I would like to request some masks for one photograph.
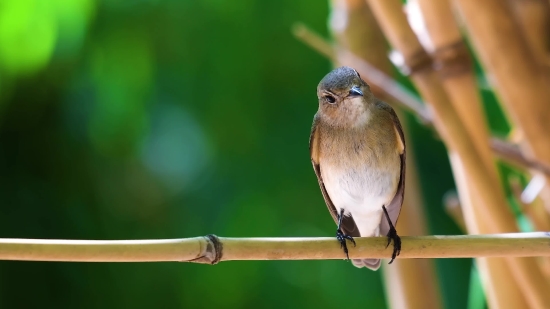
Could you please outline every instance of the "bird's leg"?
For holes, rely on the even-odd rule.
[[[347,248],[346,239],[351,241],[355,247],[357,245],[356,244],[352,236],[348,235],[346,235],[342,232],[341,227],[342,220],[344,216],[344,209],[342,208],[340,212],[341,213],[336,214],[338,215],[338,225],[336,235],[337,240],[340,242],[341,248],[343,248],[344,252],[346,255],[346,259],[349,260],[348,250]]]
[[[382,207],[386,218],[390,227],[390,229],[387,235],[388,239],[388,242],[386,248],[388,247],[392,240],[393,240],[394,247],[391,260],[389,263],[390,265],[394,260],[400,253],[401,249],[401,240],[399,236],[398,236],[395,228],[389,216],[385,206],[383,205]]]

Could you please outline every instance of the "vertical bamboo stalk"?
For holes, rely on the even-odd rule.
[[[516,21],[519,26],[524,39],[528,44],[529,49],[534,58],[534,60],[541,69],[546,74],[546,78],[550,76],[550,3],[545,0],[508,0],[508,3],[511,8]],[[547,181],[546,188],[542,191],[541,198],[546,201],[546,205],[542,204],[543,207],[546,206],[546,218],[550,213],[550,178],[546,177]],[[535,207],[539,206],[538,203]]]
[[[371,11],[363,0],[332,0],[331,29],[338,45],[346,49],[375,66],[386,74],[391,75],[392,68],[387,57],[387,45],[384,37]],[[396,260],[391,267],[384,267],[384,275],[387,294],[391,308],[400,309],[426,309],[442,307],[436,276],[433,267],[433,261],[420,259],[410,260]],[[419,193],[417,174],[414,165],[408,165],[406,177],[408,182],[402,213],[398,222],[398,230],[405,235],[422,235],[427,234]],[[371,86],[374,94],[385,100],[389,100],[380,89]],[[353,66],[349,58],[340,54],[338,61],[343,64]],[[364,76],[368,77],[370,72],[360,72]],[[422,285],[417,284],[420,277],[422,281]],[[412,144],[408,142],[409,152]],[[412,160],[410,154],[408,160]]]
[[[364,0],[331,0],[331,15],[329,25],[333,36],[338,46],[344,48],[360,58],[372,64],[385,73],[391,75],[392,66],[387,58],[386,52],[386,43],[383,35],[371,12],[368,8]],[[385,97],[385,92],[375,85],[370,85],[376,96],[381,97]],[[346,58],[339,57],[338,62],[340,63],[350,61]],[[377,45],[382,43],[382,47]]]
[[[549,77],[533,57],[507,3],[499,0],[453,0],[461,12],[477,52],[487,73],[492,77],[491,79],[501,100],[512,119],[521,129],[525,137],[524,149],[527,155],[534,157],[546,164],[550,164],[550,140],[547,135],[550,130],[550,104],[546,103],[550,96]],[[550,211],[550,193],[547,185],[547,189],[544,194],[547,210]],[[550,177],[546,182],[550,185]]]
[[[383,267],[386,289],[389,303],[391,308],[396,309],[420,309],[441,308],[443,307],[432,260],[424,259],[398,259],[389,267]],[[403,235],[425,235],[427,232],[425,220],[424,210],[421,206],[421,199],[416,168],[412,165],[408,165],[406,175],[407,191],[397,228]],[[409,162],[413,161],[411,146],[411,142],[408,145],[408,158]]]
[[[495,178],[493,182],[498,183],[498,173],[489,144],[489,131],[482,108],[482,103],[478,94],[476,80],[473,70],[473,64],[469,56],[467,49],[455,20],[449,0],[431,1],[427,0],[408,1],[408,5],[417,5],[422,18],[417,19],[425,23],[424,31],[418,30],[417,35],[427,37],[423,40],[429,42],[427,49],[435,60],[435,67],[438,72],[444,88],[449,95],[452,103],[458,113],[459,117],[464,124],[471,138],[477,147],[491,176]],[[527,0],[527,2],[535,2],[540,0]]]
[[[407,65],[413,73],[411,78],[426,101],[430,103],[436,115],[435,124],[450,149],[451,161],[463,203],[468,228],[471,232],[510,231],[517,230],[513,217],[505,208],[506,200],[499,184],[494,182],[495,177],[490,176],[490,170],[485,167],[483,158],[475,145],[468,137],[467,130],[460,121],[446,94],[430,66],[430,60],[406,21],[399,0],[367,0],[390,42],[403,56]],[[496,259],[481,260],[480,266],[491,305],[500,308],[507,308],[526,307],[525,299],[518,288],[523,292],[539,300],[535,303],[540,304],[545,299],[545,295],[539,295],[540,288],[533,294],[524,287],[515,285],[516,280],[522,283],[528,283],[529,288],[535,286],[541,282],[532,271],[534,264],[533,260],[522,261],[515,259],[500,260]]]
[[[428,44],[423,45],[434,59],[434,67],[438,74],[451,103],[457,111],[457,116],[463,124],[470,138],[474,143],[494,183],[498,183],[498,173],[492,152],[489,146],[489,132],[480,98],[478,94],[476,79],[473,70],[473,64],[454,18],[449,1],[445,0],[432,1],[428,0],[415,0],[408,3],[409,7],[417,5],[419,16],[417,23],[424,23],[426,26],[416,31],[417,36],[424,36]],[[411,11],[408,15],[415,15]]]
[[[537,63],[542,66],[546,66],[547,71],[550,67],[550,3],[546,0],[507,0],[512,9],[515,17],[519,24],[521,29],[521,31],[527,42],[532,54],[533,54]]]
[[[515,283],[513,276],[505,260],[499,259],[477,258],[476,261],[488,303],[490,308],[526,308],[527,304],[526,300],[520,292],[519,288]],[[450,152],[450,159],[454,176],[461,202],[464,218],[467,225],[467,229],[471,234],[481,233],[483,226],[475,212],[475,207],[480,207],[482,204],[476,202],[472,189],[468,184],[467,176],[459,156],[454,152]]]
[[[521,205],[521,208],[524,213],[530,220],[536,230],[541,231],[546,231],[550,230],[550,221],[544,207],[542,200],[539,198],[535,199],[531,204],[524,204],[521,199],[522,188],[519,179],[511,178],[507,180],[509,184],[512,189],[514,195]],[[550,258],[539,258],[538,260],[540,269],[542,273],[550,283]]]

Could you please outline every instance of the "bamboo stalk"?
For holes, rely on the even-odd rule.
[[[387,57],[387,45],[384,37],[370,10],[363,0],[331,0],[331,13],[329,26],[338,48],[342,48],[349,51],[358,57],[369,63],[388,76],[391,76],[392,67]],[[376,83],[371,83],[371,89],[376,96],[389,102],[392,98]],[[333,62],[339,65],[346,65],[347,57],[337,57],[343,55],[337,53]]]
[[[448,216],[452,218],[462,232],[467,232],[467,231],[463,214],[462,209],[458,195],[454,192],[448,192],[444,195],[443,202],[444,207],[446,212]]]
[[[545,0],[507,0],[510,6],[516,21],[519,26],[524,39],[528,44],[529,49],[535,61],[544,74],[545,72],[547,79],[550,75],[550,3]],[[550,176],[547,175],[547,184],[541,195],[546,202],[546,213],[542,215],[548,217],[550,214],[550,183]]]
[[[408,1],[409,5],[417,3],[425,24],[425,33],[417,33],[418,36],[422,35],[427,37],[430,42],[430,52],[435,60],[435,64],[443,85],[468,132],[483,157],[485,166],[489,171],[490,175],[494,177],[495,184],[499,184],[498,174],[491,150],[488,146],[489,133],[482,107],[482,103],[479,97],[472,63],[458,27],[455,21],[449,0],[432,1],[427,0]],[[541,271],[532,266],[533,277],[538,277],[541,282],[543,277],[538,275]],[[537,2],[540,0],[527,0],[527,2]],[[549,230],[541,226],[541,230]],[[523,272],[518,275],[522,278]]]
[[[345,256],[338,241],[334,238],[325,237],[321,238],[227,238],[209,235],[204,237],[152,240],[67,240],[45,239],[0,239],[0,260],[39,261],[80,262],[150,262],[181,261],[214,264],[220,261],[243,260],[304,260],[343,259]],[[517,233],[486,235],[428,236],[402,237],[402,250],[398,259],[429,258],[513,257],[550,256],[550,233]],[[389,258],[393,249],[387,246],[387,239],[383,237],[355,237],[357,247],[349,246],[349,258]]]
[[[528,204],[523,201],[521,197],[523,189],[519,177],[508,177],[507,182],[515,198],[520,205],[521,211],[527,216],[534,227],[536,231],[546,231],[550,230],[550,221],[540,198],[535,199],[532,203]]]
[[[486,297],[491,308],[527,308],[527,301],[521,292],[510,268],[510,261],[498,259],[478,258],[476,262]],[[469,233],[478,233],[488,229],[488,225],[484,225],[483,219],[479,214],[479,207],[483,207],[482,202],[479,201],[479,192],[475,189],[475,181],[472,186],[468,179],[468,171],[463,162],[456,152],[450,152],[449,155],[454,176],[460,198],[463,213],[467,229]]]
[[[434,59],[434,65],[444,88],[449,97],[451,103],[454,107],[460,120],[464,125],[469,137],[474,143],[482,158],[483,162],[488,169],[494,183],[498,182],[498,174],[491,150],[489,146],[489,132],[480,98],[478,94],[476,79],[473,70],[473,64],[452,13],[450,3],[446,0],[433,1],[429,0],[416,0],[407,2],[409,6],[417,6],[419,15],[418,21],[426,24],[415,32],[418,37],[422,36],[426,39],[419,42],[427,41],[431,44],[423,45]],[[414,16],[413,12],[408,13],[409,18]]]
[[[534,157],[546,164],[550,164],[550,140],[547,135],[550,130],[550,105],[546,103],[550,96],[549,77],[533,57],[526,42],[522,35],[509,7],[498,0],[486,0],[482,1],[470,0],[454,0],[463,17],[474,46],[487,73],[492,76],[491,80],[494,84],[496,91],[512,119],[521,129],[525,137],[525,145],[522,145],[528,157]],[[547,185],[544,196],[547,209],[550,213],[550,190]],[[547,177],[547,183],[550,183],[550,178]]]
[[[472,141],[468,137],[467,130],[462,124],[430,65],[430,60],[406,21],[399,0],[367,0],[390,42],[401,54],[412,73],[411,78],[424,98],[432,105],[436,116],[435,125],[449,148],[451,161],[463,207],[469,233],[495,231],[513,231],[517,230],[513,216],[503,206],[507,204],[502,189],[490,169],[485,166],[483,156]],[[480,268],[492,305],[502,308],[525,304],[525,300],[519,291],[531,296],[529,300],[531,304],[539,305],[550,298],[540,291],[545,282],[540,274],[532,272],[536,262],[532,260],[526,262],[507,258],[505,265],[501,261],[489,260],[481,264]],[[535,291],[527,291],[527,287],[536,287]],[[525,284],[516,286],[515,281]],[[508,264],[509,268],[501,267]]]
[[[546,0],[507,0],[519,25],[522,33],[537,63],[541,66],[546,67],[547,72],[550,73],[549,68],[550,70],[550,3]]]
[[[522,187],[518,178],[514,177],[508,177],[508,183],[516,199],[521,206],[521,210],[529,219],[533,226],[535,230],[540,231],[546,231],[550,230],[550,221],[548,215],[545,210],[542,200],[540,198],[536,198],[533,202],[529,204],[525,204],[522,200],[521,196],[522,192]],[[550,258],[539,258],[538,262],[541,272],[546,278],[550,283]]]
[[[422,259],[409,259],[407,260],[396,260],[392,265],[383,268],[387,295],[391,309],[417,309],[443,308],[441,293],[435,271],[433,261]],[[399,220],[397,223],[397,229],[404,235],[428,235],[425,212],[421,202],[420,189],[416,167],[410,163],[407,168],[406,181],[407,185],[405,197]],[[414,162],[414,158],[412,148],[413,146],[409,141],[408,146],[408,158],[409,162]],[[418,284],[419,280],[422,284]]]
[[[363,0],[331,0],[332,7],[330,24],[333,36],[339,47],[349,51],[374,66],[388,76],[392,75],[392,67],[387,57],[387,43],[371,11]],[[442,307],[438,285],[432,261],[424,259],[396,260],[392,266],[383,268],[386,290],[386,296],[391,307],[395,309],[426,309]],[[406,175],[408,183],[400,218],[397,223],[397,227],[401,235],[428,235],[424,218],[424,211],[421,205],[416,169],[414,165],[408,165]],[[376,96],[391,104],[393,100],[387,95],[385,91],[371,82],[371,89]],[[337,62],[341,64],[356,67],[344,53],[337,53]],[[408,145],[409,161],[413,160],[411,148],[413,146],[409,141]],[[365,77],[371,76],[371,71],[363,72]],[[418,278],[422,279],[423,285],[418,284]],[[426,299],[431,299],[427,303]],[[401,115],[400,119],[404,119]]]

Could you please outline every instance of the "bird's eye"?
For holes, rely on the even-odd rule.
[[[359,87],[355,86],[350,89],[349,94],[351,96],[363,96],[363,93]]]
[[[336,102],[336,98],[335,100],[334,96],[330,95],[325,95],[327,96],[324,96],[326,102],[330,104],[334,104]]]

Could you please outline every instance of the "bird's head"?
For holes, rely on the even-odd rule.
[[[319,101],[319,112],[322,118],[329,124],[342,127],[355,126],[360,125],[368,120],[369,113],[368,110],[370,106],[375,100],[368,84],[362,80],[358,72],[352,68],[344,66],[335,69],[326,75],[320,82],[317,88],[317,94]]]

